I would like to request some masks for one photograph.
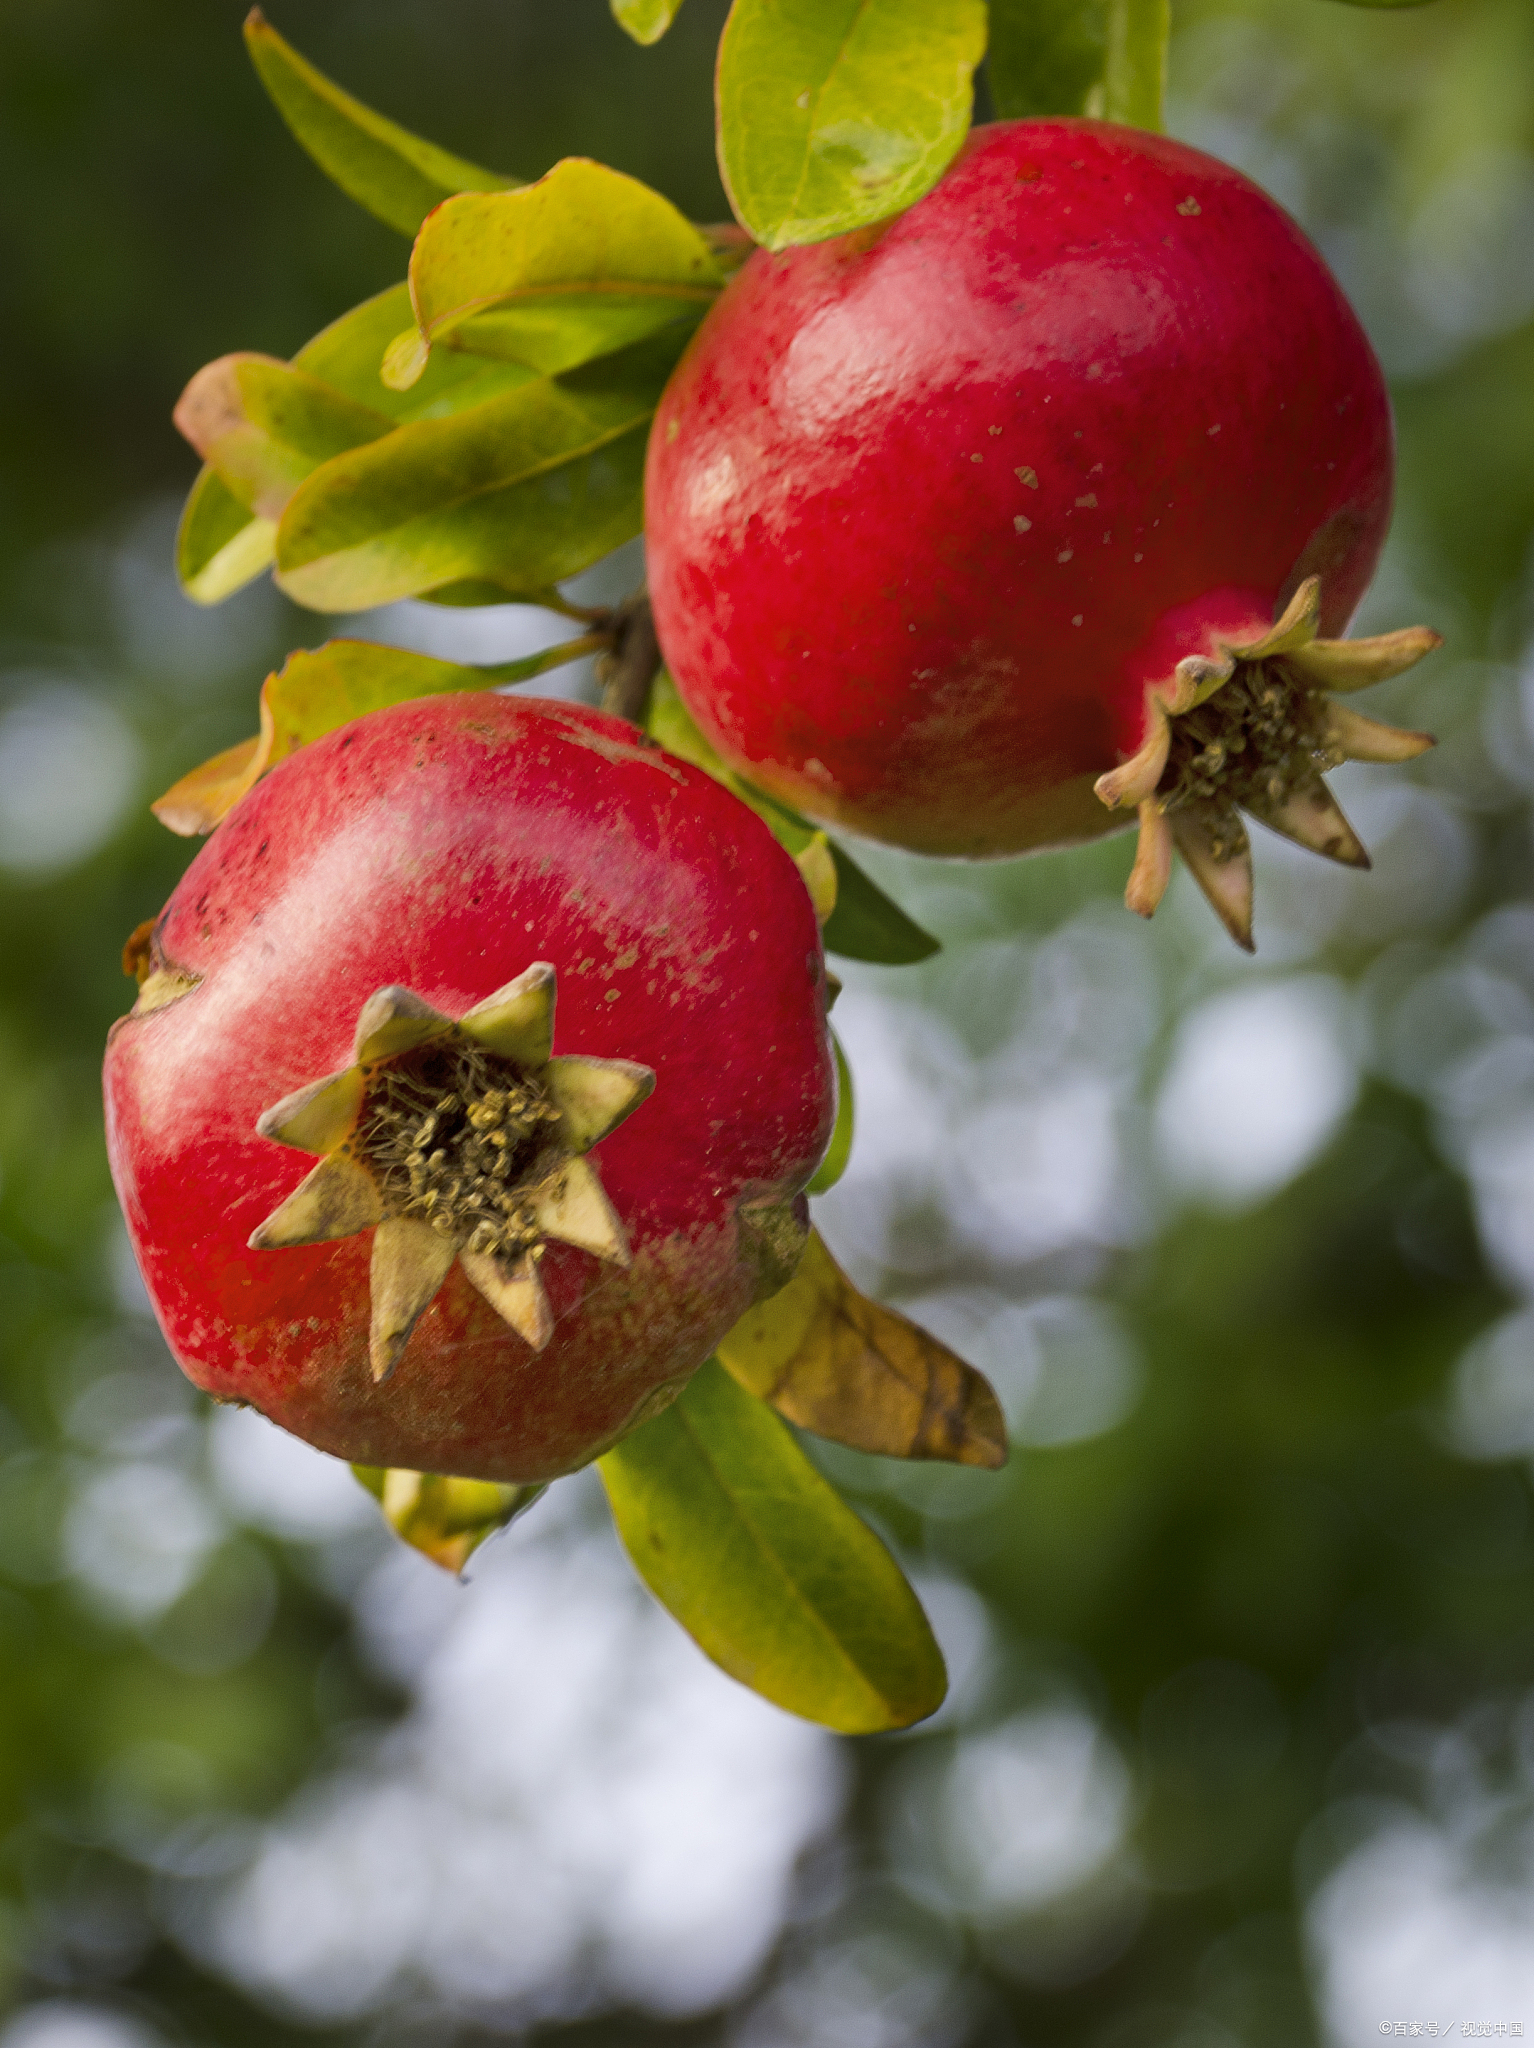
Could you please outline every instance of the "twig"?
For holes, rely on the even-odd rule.
[[[620,608],[614,617],[612,629],[612,652],[598,660],[598,677],[602,684],[602,708],[610,714],[643,725],[651,687],[661,664],[650,603],[642,591]]]

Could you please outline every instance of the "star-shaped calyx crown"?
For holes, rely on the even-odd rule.
[[[365,1003],[357,1021],[353,1065],[296,1091],[261,1114],[258,1134],[324,1158],[250,1237],[251,1249],[272,1250],[339,1239],[372,1228],[370,1359],[375,1380],[386,1379],[456,1260],[477,1290],[536,1352],[547,1344],[554,1324],[538,1267],[547,1239],[558,1239],[623,1267],[631,1261],[627,1235],[587,1154],[645,1100],[654,1086],[654,1071],[629,1061],[552,1054],[556,972],[539,961],[455,1021],[404,987],[381,988]]]
[[[1345,866],[1368,868],[1369,856],[1323,780],[1323,773],[1347,760],[1387,763],[1411,760],[1434,744],[1431,735],[1392,728],[1331,700],[1402,673],[1442,643],[1437,632],[1421,627],[1354,641],[1318,638],[1321,584],[1315,576],[1304,582],[1270,632],[1244,644],[1227,643],[1216,658],[1188,657],[1146,691],[1146,740],[1133,758],[1098,779],[1095,792],[1109,808],[1138,808],[1139,848],[1124,900],[1140,915],[1150,917],[1168,887],[1175,847],[1234,939],[1252,950],[1252,864],[1242,809],[1282,835]]]

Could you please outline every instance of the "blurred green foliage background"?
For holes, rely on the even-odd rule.
[[[825,1463],[919,1574],[951,1654],[955,1699],[926,1731],[858,1745],[781,1731],[609,1582],[613,1543],[585,1492],[496,1545],[467,1593],[390,1547],[350,1484],[210,1421],[176,1374],[136,1293],[104,1166],[96,1072],[106,1028],[130,1001],[117,952],[188,858],[144,808],[160,787],[248,731],[265,669],[331,629],[261,587],[211,615],[185,605],[169,572],[175,503],[194,470],[167,417],[187,376],[233,347],[288,354],[333,315],[402,274],[406,246],[328,187],[281,130],[244,61],[234,0],[11,0],[0,29],[0,1320],[0,2042],[4,2048],[506,2041],[1263,2048],[1374,2036],[1381,2022],[1534,2021],[1534,1110],[1534,663],[1534,13],[1524,0],[1450,0],[1398,15],[1303,0],[1176,0],[1172,128],[1244,166],[1302,218],[1339,269],[1396,381],[1403,481],[1395,535],[1365,625],[1438,624],[1450,646],[1379,707],[1443,741],[1418,768],[1341,777],[1378,867],[1357,879],[1260,845],[1257,963],[1237,960],[1181,885],[1149,931],[1119,909],[1124,843],[974,874],[883,857],[878,872],[946,944],[923,970],[849,976],[845,1028],[865,1099],[853,1173],[823,1208],[827,1237],[856,1273],[973,1350],[1005,1392],[1020,1445],[1004,1475],[912,1472],[830,1453]],[[710,73],[721,0],[692,0],[666,42],[637,51],[596,0],[290,0],[276,26],[366,100],[470,158],[532,175],[577,152],[643,175],[701,220],[725,215],[711,156]],[[504,1808],[525,1891],[504,1895],[467,1791],[441,1775],[501,1745],[536,1766]],[[528,1605],[533,1583],[566,1586],[564,1633]],[[449,630],[414,607],[383,628],[402,640]],[[456,1656],[473,1616],[503,1665]],[[452,1735],[470,1693],[483,1752]],[[413,1818],[377,1832],[409,1786]]]

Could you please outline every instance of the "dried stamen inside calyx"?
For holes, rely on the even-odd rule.
[[[375,1379],[386,1379],[454,1264],[510,1327],[538,1351],[551,1337],[554,1319],[537,1268],[547,1240],[559,1240],[619,1266],[630,1263],[627,1235],[587,1154],[645,1100],[656,1081],[652,1070],[627,1060],[552,1054],[555,971],[540,961],[455,1021],[404,987],[381,988],[364,1004],[356,1026],[353,1065],[302,1087],[264,1112],[255,1126],[261,1137],[321,1156],[320,1163],[250,1235],[252,1250],[271,1251],[341,1239],[372,1228],[369,1352]]]
[[[1137,806],[1141,837],[1125,901],[1144,917],[1152,914],[1169,883],[1174,849],[1180,852],[1234,939],[1251,951],[1252,878],[1250,844],[1239,812],[1246,811],[1277,832],[1338,863],[1367,869],[1369,857],[1324,781],[1324,773],[1346,761],[1408,761],[1434,744],[1429,735],[1389,728],[1336,703],[1332,698],[1403,672],[1440,643],[1438,635],[1423,627],[1355,642],[1318,639],[1319,580],[1307,581],[1269,634],[1242,646],[1226,645],[1222,659],[1190,658],[1179,663],[1171,680],[1146,690],[1147,739],[1132,759],[1097,780],[1097,794],[1111,808]]]
[[[369,1074],[356,1134],[357,1154],[373,1173],[388,1213],[426,1221],[438,1235],[473,1252],[515,1259],[544,1235],[528,1199],[530,1190],[556,1169],[562,1155],[555,1134],[561,1116],[544,1087],[509,1062],[464,1041],[440,1040],[395,1057]]]

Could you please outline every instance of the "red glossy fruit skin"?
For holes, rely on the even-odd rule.
[[[1121,823],[1091,796],[1091,779],[1136,751],[1144,736],[1144,686],[1225,637],[1256,639],[1305,574],[1323,576],[1323,633],[1340,633],[1369,581],[1389,519],[1394,441],[1382,374],[1364,333],[1316,250],[1276,204],[1234,169],[1174,141],[1097,121],[1003,122],[978,129],[935,191],[884,229],[750,260],[710,312],[665,394],[652,431],[646,483],[649,580],[660,638],[677,685],[700,726],[733,769],[816,819],[929,853],[986,857],[1091,836]]]
[[[284,761],[242,801],[194,860],[156,927],[161,955],[202,980],[190,995],[113,1027],[105,1073],[109,1154],[131,1239],[169,1345],[189,1377],[217,1397],[245,1402],[321,1448],[360,1462],[507,1480],[540,1480],[583,1463],[625,1427],[648,1397],[692,1373],[749,1304],[759,1269],[736,1220],[741,1202],[796,1195],[825,1149],[834,1108],[819,931],[799,873],[760,821],[712,779],[639,741],[632,726],[576,706],[468,694],[412,703],[358,721]],[[546,1350],[534,1355],[454,1268],[385,1385],[372,1384],[367,1357],[371,1231],[328,1245],[255,1252],[246,1239],[316,1162],[254,1133],[257,1115],[297,1086],[350,1064],[358,1010],[378,987],[400,983],[457,1016],[538,959],[558,969],[554,1051],[633,1059],[655,1069],[656,1090],[592,1155],[633,1246],[629,1272],[552,1242],[540,1268],[558,1321]]]

